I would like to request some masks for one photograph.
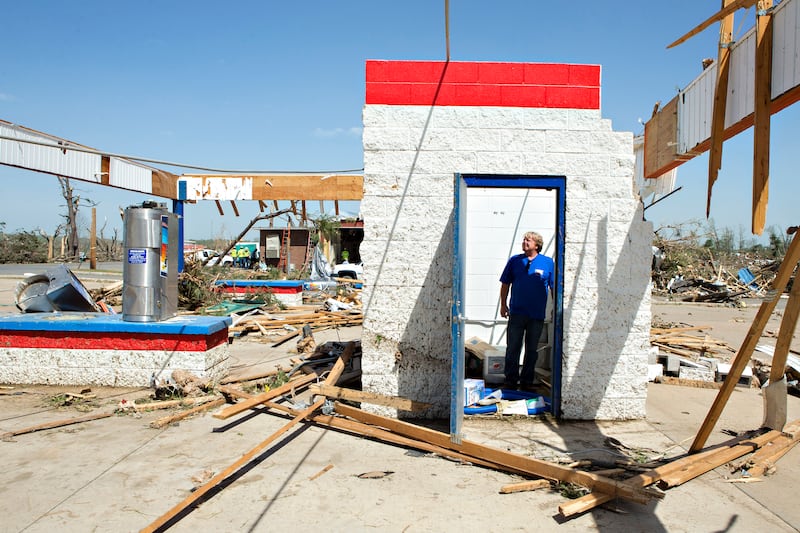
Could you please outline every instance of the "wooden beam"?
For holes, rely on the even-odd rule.
[[[236,461],[203,485],[199,487],[186,498],[148,526],[142,529],[141,532],[154,532],[171,522],[176,516],[244,465],[249,462],[268,446],[294,426],[306,418],[323,405],[325,399],[321,399],[297,415],[289,422],[253,448]]]
[[[771,362],[771,366],[769,380],[770,383],[775,383],[779,381],[783,378],[785,372],[788,355],[800,312],[800,279],[796,278],[796,282],[792,286],[783,314],[777,339]]]
[[[532,480],[523,482],[508,484],[501,487],[500,493],[507,494],[519,492],[536,490],[542,488],[550,488],[550,481],[546,480]]]
[[[658,482],[663,478],[676,472],[683,471],[700,461],[707,460],[719,453],[724,452],[749,440],[743,437],[737,437],[726,442],[711,447],[695,455],[687,455],[673,460],[666,464],[639,474],[623,482],[633,486],[642,487],[651,485]],[[559,506],[559,513],[565,518],[585,512],[613,499],[611,495],[594,492],[582,497],[563,504]],[[774,433],[770,433],[769,437],[761,440],[762,444],[769,439],[775,438]],[[752,442],[747,448],[743,455],[753,448]]]
[[[710,144],[707,202],[707,218],[710,214],[710,210],[712,191],[713,186],[718,177],[718,173],[721,167],[725,121],[730,64],[730,45],[732,41],[732,33],[734,16],[733,12],[722,19],[720,26],[720,34],[717,65],[717,73],[712,116]],[[723,9],[731,4],[733,0],[722,0]]]
[[[773,297],[763,301],[743,342],[731,364],[731,368],[694,441],[690,448],[691,454],[702,450],[710,434],[717,422],[725,406],[753,352],[769,319],[777,304],[780,296],[783,292],[800,258],[800,238],[798,238],[797,228],[790,228],[788,233],[794,233],[793,239],[770,287]]]
[[[420,402],[397,396],[388,396],[366,391],[355,390],[339,387],[327,385],[311,385],[309,388],[312,392],[323,395],[329,398],[386,406],[405,411],[421,411],[431,407],[432,404],[428,403]]]
[[[464,440],[459,444],[452,443],[449,435],[396,420],[362,411],[337,402],[334,407],[338,413],[362,422],[382,427],[398,434],[426,442],[494,463],[526,472],[534,476],[574,483],[618,497],[622,497],[638,503],[646,503],[652,499],[664,496],[639,487],[635,487],[587,472],[580,471],[552,463],[512,453]]]
[[[682,468],[662,476],[658,483],[660,488],[664,489],[678,486],[707,472],[756,450],[779,437],[782,433],[773,429],[759,436],[730,447],[718,449],[711,454],[706,455],[693,461],[689,461]]]
[[[317,379],[316,374],[311,374],[303,377],[295,381],[291,381],[283,385],[271,390],[253,397],[253,398],[237,403],[213,415],[216,418],[223,420],[247,410],[258,406],[263,403],[278,397],[294,389],[299,388]]]
[[[684,42],[693,36],[699,33],[716,22],[722,20],[739,9],[748,8],[755,4],[757,0],[735,0],[729,4],[675,41],[667,46],[667,48],[672,48]]]
[[[45,423],[29,427],[0,434],[0,440],[4,440],[16,436],[43,430],[52,429],[69,425],[91,421],[113,416],[114,412],[109,412],[90,415]]]
[[[768,199],[770,132],[770,114],[773,34],[772,13],[771,9],[773,4],[772,0],[759,0],[756,15],[755,87],[754,116],[754,137],[752,233],[760,235],[764,232]]]
[[[224,216],[224,212],[222,208],[221,204],[219,200],[215,200],[215,203],[217,208],[220,215],[220,216]]]
[[[230,200],[231,205],[234,212],[235,216],[240,216],[240,214],[237,206],[234,200]]]
[[[213,180],[234,179],[251,180],[251,200],[361,200],[363,196],[363,175],[332,175],[328,176],[311,174],[281,175],[264,174],[248,175],[220,174],[185,174],[181,177],[201,178],[206,182]],[[211,190],[220,190],[212,186]],[[228,200],[233,198],[219,198],[224,200]],[[199,200],[202,198],[189,198]]]
[[[758,477],[763,475],[769,468],[774,466],[776,461],[784,455],[796,445],[800,439],[800,421],[795,421],[785,426],[781,435],[771,442],[755,451],[746,464],[753,464],[746,470],[751,477]]]
[[[222,397],[220,397],[179,413],[162,417],[150,423],[150,427],[157,429],[181,420],[193,415],[213,408],[224,404],[226,400]]]

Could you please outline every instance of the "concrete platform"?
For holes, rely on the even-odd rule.
[[[202,378],[219,379],[228,371],[228,327],[232,321],[228,317],[182,316],[159,322],[135,322],[123,321],[121,315],[94,313],[30,313],[0,317],[0,383],[78,385],[149,386],[154,378],[163,379],[176,369],[186,370]]]

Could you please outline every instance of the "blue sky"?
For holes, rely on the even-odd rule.
[[[361,115],[364,99],[365,60],[444,60],[445,50],[444,0],[366,1],[209,1],[67,2],[33,0],[4,3],[4,57],[0,65],[0,118],[109,152],[223,169],[320,171],[362,168]],[[450,51],[452,60],[585,63],[602,65],[602,113],[615,130],[641,133],[656,101],[666,102],[700,73],[702,58],[716,57],[717,25],[672,50],[665,47],[719,8],[720,0],[613,3],[590,0],[550,3],[522,0],[484,1],[450,0]],[[0,166],[0,219],[8,230],[42,228],[49,233],[62,221],[63,203],[56,177]],[[718,228],[727,227],[749,236],[752,169],[752,135],[748,132],[725,144],[722,172],[713,192],[711,216]],[[795,225],[797,151],[794,147],[800,110],[790,108],[773,117],[770,193],[766,227]],[[679,167],[678,184],[683,190],[646,211],[654,227],[705,218],[707,159],[705,154]],[[186,238],[234,237],[258,211],[254,204],[239,203],[240,218],[226,205],[222,218],[211,201],[186,207]],[[97,203],[98,226],[106,225],[105,236],[121,226],[119,208],[145,201],[142,195],[74,181],[78,194]],[[748,28],[739,11],[735,25],[737,36]],[[90,209],[84,208],[81,224],[88,227]],[[192,170],[156,165],[179,174]],[[358,204],[342,205],[343,209],[355,212]]]

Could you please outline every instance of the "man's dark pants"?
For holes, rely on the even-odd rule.
[[[505,359],[505,380],[504,387],[516,387],[518,380],[521,386],[525,387],[533,384],[535,368],[538,354],[537,350],[540,336],[545,321],[536,319],[523,315],[510,315],[507,328],[507,345]],[[519,370],[519,361],[523,343],[524,339],[525,353],[521,376]]]

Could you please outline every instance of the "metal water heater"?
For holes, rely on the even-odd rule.
[[[178,217],[166,209],[166,204],[148,201],[140,205],[129,206],[124,213],[124,227],[123,288],[122,317],[124,321],[141,322],[149,322],[165,320],[176,314],[178,296],[177,285],[178,263]]]

